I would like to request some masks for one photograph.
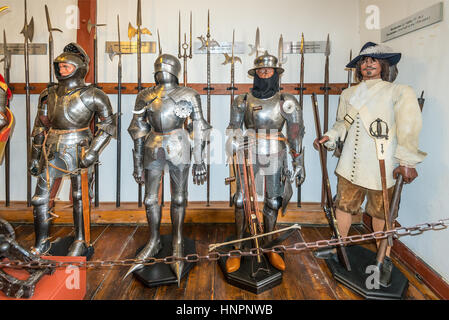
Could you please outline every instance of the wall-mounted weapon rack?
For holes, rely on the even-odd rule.
[[[325,93],[325,90],[322,83],[306,83],[304,94],[309,95],[314,94],[321,95]],[[221,83],[219,84],[212,84],[212,95],[229,95],[230,91],[229,84],[225,83]],[[300,91],[300,85],[296,83],[282,83],[283,93],[289,93],[294,95],[298,95]],[[107,94],[117,94],[117,83],[98,83],[98,86]],[[348,87],[347,83],[332,83],[330,86],[330,95],[340,95],[344,89]],[[15,95],[26,94],[26,83],[11,83],[10,88]],[[137,94],[137,83],[122,83],[122,94]],[[47,83],[30,83],[30,93],[39,95],[47,87]],[[188,86],[194,89],[201,95],[207,95],[207,84],[199,83],[189,83]],[[235,84],[236,88],[235,94],[243,94],[248,92],[253,85],[248,83],[242,83],[238,84]],[[155,86],[155,83],[143,83],[142,85],[146,88]]]

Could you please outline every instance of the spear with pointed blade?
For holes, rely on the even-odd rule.
[[[325,55],[326,59],[325,64],[325,74],[324,87],[320,89],[324,91],[324,122],[323,127],[325,134],[328,130],[329,122],[329,92],[331,88],[329,86],[329,68],[330,46],[330,38],[328,33]],[[322,196],[321,203],[323,207],[326,201],[325,190],[325,182],[323,178],[322,187]],[[324,153],[324,160],[327,165],[327,155],[328,154]]]
[[[24,0],[24,9],[25,21],[23,29],[20,33],[24,35],[24,45],[25,49],[24,56],[25,65],[26,99],[26,122],[27,156],[27,164],[30,163],[31,137],[31,125],[30,102],[30,98],[31,92],[30,83],[29,60],[29,43],[31,43],[33,39],[34,33],[34,20],[33,16],[28,24],[27,3],[28,1]],[[31,174],[27,169],[27,206],[31,208]]]
[[[278,63],[279,67],[281,67],[288,61],[286,60],[288,59],[284,58],[284,42],[282,34],[281,35],[279,40],[278,49]],[[282,75],[280,75],[279,78],[279,87],[281,91],[283,90],[282,85]]]
[[[89,19],[87,26],[87,30],[90,35],[93,31],[94,50],[94,55],[93,62],[94,66],[93,71],[94,82],[93,85],[98,88],[98,58],[97,31],[97,27],[107,26],[104,24],[99,24],[93,23]],[[99,165],[97,162],[94,166],[94,177],[95,181],[94,185],[95,185],[94,191],[95,197],[95,207],[99,207]],[[94,120],[94,134],[96,134],[98,127],[97,128],[98,121],[98,117],[99,116],[95,115]]]
[[[211,87],[211,60],[210,62],[211,54],[210,48],[219,46],[218,42],[212,39],[211,40],[210,25],[210,12],[208,9],[208,21],[206,38],[203,36],[197,38],[202,41],[202,46],[199,50],[206,49],[207,51],[207,88],[204,88],[204,90],[207,90],[207,122],[211,124],[211,91],[215,89]],[[206,178],[207,184],[207,195],[206,206],[210,207],[210,143],[207,143],[207,174]]]
[[[5,148],[5,206],[8,207],[10,206],[10,140],[9,138]],[[9,86],[10,80],[11,55],[9,49],[8,51],[5,29],[3,32],[3,43],[4,57],[2,60],[4,63],[4,76],[6,84]],[[9,105],[6,107],[11,107]]]
[[[299,98],[299,102],[300,106],[303,111],[304,103],[304,90],[305,92],[304,79],[305,59],[304,55],[305,51],[305,46],[304,35],[302,32],[301,41],[300,52],[301,56],[301,60],[300,79],[300,83],[299,92],[300,90]],[[297,207],[300,208],[302,207],[302,187],[300,184],[297,188]]]
[[[54,67],[53,63],[54,57],[54,48],[53,31],[61,32],[62,33],[63,31],[57,28],[53,28],[51,22],[48,7],[49,6],[45,5],[46,18],[47,22],[47,26],[49,34],[49,41],[48,39],[49,47],[49,86],[51,86],[55,84],[54,79]]]
[[[257,28],[256,33],[255,45],[249,45],[250,49],[249,57],[250,56],[254,54],[256,55],[256,59],[258,57],[260,52],[261,52],[260,43],[260,32],[259,28]]]
[[[137,9],[137,28],[134,28],[131,23],[129,23],[128,30],[128,36],[131,41],[137,35],[137,67],[138,81],[138,85],[136,89],[140,92],[143,89],[142,84],[142,42],[142,34],[146,34],[151,36],[153,34],[146,28],[142,28],[142,17],[141,4],[141,0],[138,0]],[[142,194],[142,187],[139,183],[138,188],[138,207],[142,207],[143,203]]]
[[[121,203],[121,118],[122,112],[121,114],[122,92],[122,59],[121,42],[120,31],[120,19],[118,14],[117,17],[118,41],[118,55],[119,59],[118,66],[118,85],[117,90],[118,90],[117,113],[117,164],[116,173],[117,177],[116,190],[116,208],[120,207]]]
[[[187,86],[187,63],[188,59],[192,59],[193,55],[192,50],[193,45],[192,44],[192,12],[190,12],[190,39],[188,44],[187,41],[187,36],[185,32],[184,35],[184,43],[181,44],[181,15],[179,11],[179,28],[178,49],[178,57],[179,59],[183,59],[184,73],[184,86]],[[181,48],[183,51],[183,53],[181,53]],[[186,52],[189,50],[189,53]]]
[[[222,64],[225,65],[230,64],[231,66],[231,85],[228,89],[230,92],[230,100],[231,100],[230,104],[231,108],[234,101],[235,95],[235,90],[239,90],[235,86],[235,63],[238,62],[242,63],[242,60],[234,54],[235,42],[235,29],[233,32],[233,36],[231,56],[224,52],[225,60]],[[235,181],[234,183],[230,183],[230,206],[232,206],[232,202],[233,190],[235,187]],[[230,175],[235,177],[236,173],[236,172],[234,164],[230,164]]]

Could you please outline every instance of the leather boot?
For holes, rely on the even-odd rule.
[[[281,271],[285,271],[286,268],[285,263],[282,257],[279,254],[272,252],[267,253],[267,254],[270,264],[277,269]]]

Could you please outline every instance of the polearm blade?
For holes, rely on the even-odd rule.
[[[305,51],[305,46],[304,35],[302,32],[301,39],[301,45],[300,49],[301,59],[300,80],[300,88],[299,102],[302,109],[303,109],[304,105],[304,89],[305,91],[304,82],[304,77],[305,59],[304,55]],[[302,185],[297,186],[297,207],[300,208],[302,207]]]
[[[212,39],[211,40],[210,25],[210,12],[208,9],[208,16],[207,31],[206,38],[203,37],[205,36],[197,37],[202,41],[202,45],[201,49],[206,47],[207,57],[207,88],[204,89],[207,90],[207,119],[208,123],[211,123],[211,92],[214,88],[211,88],[211,62],[210,60],[211,56],[211,52],[210,50],[212,47],[219,46],[218,42]],[[210,141],[207,144],[207,172],[206,176],[207,190],[207,197],[206,206],[210,207]]]
[[[232,43],[231,56],[230,56],[226,53],[224,54],[225,60],[222,64],[224,65],[231,64],[231,80],[230,82],[231,86],[227,89],[231,92],[230,99],[230,110],[231,110],[235,95],[235,90],[237,90],[237,88],[235,88],[235,63],[238,62],[242,63],[242,60],[238,57],[236,57],[234,53],[235,43],[235,30],[233,30],[233,38]],[[232,197],[235,187],[235,181],[230,183],[229,182],[230,190],[230,197],[229,202],[231,208],[232,205]],[[234,166],[230,163],[230,176],[235,176],[236,174]]]
[[[87,30],[90,34],[93,30],[93,39],[94,45],[93,54],[94,52],[93,62],[94,66],[93,71],[93,75],[94,81],[93,85],[98,88],[98,45],[97,32],[97,28],[100,27],[106,26],[106,24],[101,24],[93,23],[89,19],[87,26]],[[94,166],[94,181],[95,179],[94,188],[94,195],[95,199],[94,203],[95,207],[99,207],[100,198],[99,197],[100,194],[99,189],[99,165],[97,162]],[[94,136],[98,130],[98,117],[96,114],[94,117]]]
[[[330,45],[330,37],[328,33],[325,54],[326,59],[325,64],[325,72],[324,87],[321,89],[324,90],[324,118],[323,131],[325,134],[328,130],[329,124],[329,89],[330,91],[329,82],[329,67]],[[325,182],[323,179],[322,188],[322,198],[321,203],[323,207],[326,201],[325,192]],[[324,153],[324,160],[327,165],[327,153]]]
[[[24,0],[24,12],[25,20],[24,27],[21,33],[24,35],[24,44],[25,50],[24,59],[26,90],[26,129],[27,161],[27,166],[30,162],[31,140],[31,123],[30,100],[30,94],[31,96],[30,87],[29,58],[29,44],[32,40],[34,35],[34,21],[33,17],[28,24],[27,5],[27,0]],[[27,169],[27,207],[31,207],[31,174]]]
[[[121,48],[120,25],[120,19],[118,14],[117,16],[118,41],[119,50],[118,51],[119,60],[118,65],[118,84],[117,91],[118,89],[117,112],[117,164],[116,173],[117,177],[116,188],[116,207],[119,208],[121,204],[121,114],[122,92],[122,53]]]
[[[253,47],[253,45],[249,45],[250,49],[249,57],[250,56],[254,54],[256,55],[256,59],[259,55],[260,50],[260,32],[259,28],[257,28],[256,33],[255,43]]]
[[[49,34],[49,41],[48,39],[49,45],[49,86],[53,85],[54,83],[54,67],[53,63],[54,57],[54,48],[53,31],[61,32],[62,34],[62,30],[55,28],[52,27],[49,11],[47,5],[45,5],[45,10],[47,23],[47,27]]]
[[[10,141],[11,137],[7,142],[5,149],[5,206],[8,207],[10,206]],[[6,33],[4,29],[3,34],[3,38],[4,60],[3,58],[4,66],[4,75],[6,84],[9,86],[10,80],[10,70],[11,56],[7,46]],[[7,8],[8,7],[0,8],[1,11],[6,10],[2,8]],[[7,107],[11,108],[8,102]]]
[[[348,68],[348,87],[349,89],[352,85],[353,74],[353,70],[352,68]],[[352,48],[350,51],[350,56],[349,61],[352,61]]]
[[[284,60],[284,55],[283,38],[282,33],[279,40],[278,49],[278,64],[281,68],[285,61]],[[282,88],[282,75],[280,75],[279,78],[279,86],[280,90],[284,90]]]
[[[186,88],[188,82],[187,79],[188,79],[187,66],[188,59],[192,59],[193,56],[192,51],[193,46],[192,31],[192,12],[190,12],[190,29],[189,44],[187,41],[187,36],[185,32],[184,35],[184,43],[181,43],[181,15],[179,11],[179,26],[178,49],[178,57],[179,59],[183,59],[183,84]]]
[[[131,23],[129,23],[128,30],[128,36],[131,41],[137,35],[137,75],[138,85],[137,87],[138,93],[143,90],[142,83],[142,70],[141,66],[142,58],[142,34],[153,35],[147,28],[142,28],[142,19],[141,0],[138,0],[137,7],[137,17],[136,21],[137,23],[137,28],[134,28]],[[143,203],[142,190],[142,185],[138,184],[138,207],[142,207]]]

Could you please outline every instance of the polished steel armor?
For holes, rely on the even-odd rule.
[[[84,79],[88,70],[89,58],[81,47],[76,44],[70,44],[64,48],[64,53],[55,59],[55,67],[58,84],[43,91],[40,95],[37,114],[32,134],[33,140],[31,162],[29,166],[30,172],[38,178],[35,195],[32,200],[35,226],[36,240],[33,250],[38,254],[43,254],[50,248],[49,237],[49,230],[51,218],[50,211],[50,195],[56,179],[66,176],[70,176],[72,187],[73,211],[75,230],[75,239],[68,252],[68,256],[75,256],[84,255],[87,248],[85,241],[83,215],[88,213],[83,212],[82,201],[80,168],[89,168],[89,183],[92,179],[91,167],[97,160],[102,150],[115,135],[116,123],[109,99],[106,94],[99,89],[85,84]],[[74,65],[75,69],[71,74],[64,76],[59,72],[59,63],[68,63]],[[95,115],[99,118],[98,133],[94,137],[91,131],[90,126]]]
[[[258,99],[250,93],[238,96],[232,105],[230,123],[228,127],[228,139],[226,145],[228,157],[232,157],[236,150],[242,146],[243,141],[247,140],[254,160],[253,166],[255,175],[257,194],[263,194],[264,198],[263,218],[264,222],[264,232],[272,232],[275,228],[279,209],[283,208],[283,212],[292,195],[290,183],[291,174],[288,170],[287,157],[287,144],[293,160],[294,178],[299,185],[305,180],[304,155],[302,148],[302,141],[304,134],[304,129],[302,109],[293,95],[277,93],[268,99]],[[243,205],[242,177],[237,177],[237,189],[233,199],[235,206],[236,229],[237,237],[242,238],[246,228]],[[277,58],[266,54],[255,59],[255,67],[249,73],[254,75],[256,70],[263,67],[274,68],[282,72],[277,66]],[[283,135],[283,130],[286,126],[287,138]],[[271,237],[267,237],[266,244],[270,242]]]
[[[257,69],[266,68],[271,68],[275,69],[278,74],[282,74],[284,72],[284,68],[278,67],[278,58],[269,54],[267,53],[269,52],[265,52],[264,55],[262,55],[256,58],[254,62],[254,67],[248,71],[248,75],[254,76],[256,72]]]
[[[145,204],[151,236],[147,246],[138,254],[138,259],[143,259],[154,256],[158,253],[161,248],[159,228],[161,220],[161,207],[158,197],[162,174],[167,163],[169,169],[171,188],[171,210],[173,241],[173,255],[183,257],[183,241],[182,232],[187,201],[187,186],[192,152],[194,161],[193,170],[193,179],[195,184],[203,184],[206,176],[206,170],[202,155],[211,127],[203,117],[200,96],[191,88],[179,86],[178,78],[181,67],[177,58],[164,53],[155,60],[155,72],[156,87],[145,89],[137,96],[133,119],[128,130],[134,142],[134,176],[137,182],[145,185]],[[180,262],[171,265],[179,280],[184,264]],[[141,268],[143,265],[136,265],[129,270],[128,274]],[[186,130],[184,125],[189,117],[191,121]]]

